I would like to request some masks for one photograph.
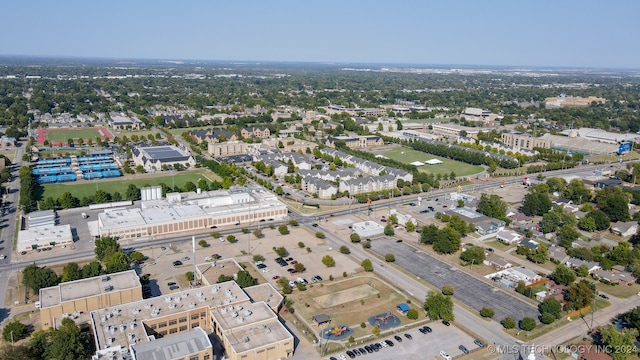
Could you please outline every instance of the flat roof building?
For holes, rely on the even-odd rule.
[[[290,358],[293,354],[294,346],[293,335],[284,327],[271,307],[264,301],[257,301],[248,295],[254,286],[242,290],[234,280],[173,293],[169,295],[151,298],[91,311],[91,319],[94,330],[94,339],[97,351],[93,359],[124,359],[131,354],[134,359],[197,359],[202,360],[215,358],[209,338],[211,334],[216,334],[224,347],[226,359],[241,360]],[[256,286],[259,292],[268,284]]]
[[[40,289],[39,293],[41,324],[44,330],[58,325],[62,317],[73,316],[78,323],[89,322],[87,317],[76,319],[81,315],[88,315],[88,311],[142,299],[142,287],[138,276],[134,270],[127,271],[61,283],[56,286]]]
[[[25,251],[53,246],[69,246],[73,244],[73,236],[70,224],[64,225],[46,225],[31,227],[26,230],[22,230],[18,232],[18,237],[16,245],[18,251]]]
[[[278,200],[277,196],[258,187],[233,187],[228,190],[220,190],[204,192],[172,193],[166,194],[166,198],[162,200],[153,200],[142,202],[141,208],[121,209],[107,209],[102,213],[98,215],[98,220],[87,223],[93,235],[97,237],[110,236],[118,236],[122,239],[127,239],[189,232],[206,231],[212,227],[257,222],[262,219],[282,220],[287,216],[287,206]]]

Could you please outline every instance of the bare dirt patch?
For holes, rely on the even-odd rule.
[[[314,300],[320,307],[327,308],[334,306],[341,305],[355,300],[359,300],[371,296],[376,295],[380,292],[368,284],[365,284],[344,290],[339,291],[316,297]]]

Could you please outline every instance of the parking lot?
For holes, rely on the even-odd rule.
[[[437,288],[441,289],[446,284],[454,286],[455,290],[454,298],[475,309],[479,312],[483,307],[492,307],[495,312],[494,320],[499,321],[508,316],[518,320],[526,316],[537,318],[539,313],[536,307],[508,294],[497,288],[456,269],[452,264],[445,263],[404,243],[396,243],[394,239],[382,238],[373,240],[371,249],[382,257],[389,252],[395,255],[395,264],[403,268]]]
[[[378,342],[388,339],[394,343],[394,347],[381,348],[378,352],[368,353],[357,357],[360,358],[374,360],[385,360],[390,358],[415,360],[430,359],[443,359],[438,355],[441,350],[445,351],[453,358],[464,355],[463,351],[458,348],[461,344],[473,353],[474,351],[482,352],[486,351],[473,344],[475,339],[454,326],[446,326],[439,322],[432,322],[427,325],[432,329],[431,333],[422,334],[418,329],[414,329],[407,331],[402,331],[386,336],[382,336],[374,341]],[[366,345],[373,343],[373,340],[368,342],[357,343],[348,349],[362,348]],[[347,358],[345,351],[340,353],[331,355],[339,360],[339,354],[344,354]],[[402,343],[397,341],[393,336],[398,336],[402,339]],[[407,339],[404,335],[405,333],[410,335],[413,339]]]

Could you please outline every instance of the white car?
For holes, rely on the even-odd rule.
[[[264,273],[268,273],[272,270],[269,268],[263,268],[261,271]]]
[[[452,360],[452,358],[448,353],[444,351],[440,351],[440,353],[439,353],[441,357],[442,357],[446,360]]]
[[[384,341],[380,341],[379,343],[383,348],[387,348],[388,346],[388,344]]]
[[[343,354],[339,354],[339,356],[340,360],[345,360],[347,359],[345,355]]]
[[[0,254],[0,260],[4,259],[7,257],[3,254]]]

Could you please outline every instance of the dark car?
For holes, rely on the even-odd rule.
[[[485,249],[489,252],[494,252],[494,249],[492,248],[487,248]]]
[[[355,359],[355,354],[351,351],[350,350],[346,352],[347,356],[348,356],[353,359],[354,357]]]
[[[367,345],[366,347],[365,345],[365,351],[366,349],[367,353],[373,353],[373,348],[372,350],[371,346]]]
[[[367,353],[365,349],[361,347],[361,348],[358,349],[362,356],[363,355],[367,354]]]
[[[458,348],[465,354],[469,354],[469,351],[465,346],[461,345]]]
[[[386,341],[385,339],[386,344],[390,346],[391,347],[395,346],[394,345],[393,341],[387,339]]]
[[[178,266],[183,265],[182,261],[178,260],[177,260],[173,262],[173,266]]]
[[[419,331],[423,334],[427,334],[427,329],[426,331],[425,327],[421,327],[420,329],[419,327]]]
[[[259,264],[255,266],[259,269],[263,269],[267,267],[265,264]]]
[[[394,335],[394,339],[399,342],[402,342],[402,338],[400,336],[396,335],[395,337]]]
[[[609,297],[605,294],[599,294],[600,297],[604,299],[609,299]]]
[[[173,286],[177,284],[174,282],[168,282],[167,285],[169,286]]]
[[[291,261],[294,259],[291,257],[284,259],[286,261]]]
[[[329,360],[338,360],[334,357],[330,357]]]
[[[380,349],[381,345],[380,345],[376,343],[372,344],[369,346],[374,350],[372,351],[378,352]]]
[[[446,326],[450,326],[450,322],[449,322],[445,320],[443,320],[442,323]]]
[[[172,290],[176,290],[180,288],[179,286],[175,285],[174,286],[170,286],[169,289]]]
[[[356,356],[360,356],[361,355],[358,349],[355,349],[351,350]]]
[[[432,331],[432,329],[428,326],[424,326],[423,328],[427,333],[431,333]]]
[[[475,344],[479,347],[484,347],[484,343],[481,341],[477,339],[474,340],[474,344]]]
[[[318,227],[318,225],[319,224],[315,223],[311,226],[314,227]]]
[[[412,336],[410,334],[406,333],[404,335],[406,338],[411,340],[412,338]]]

